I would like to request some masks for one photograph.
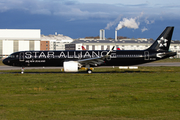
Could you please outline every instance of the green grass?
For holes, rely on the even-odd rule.
[[[180,67],[140,67],[139,70],[129,70],[107,69],[96,68],[93,74],[79,73],[62,73],[56,70],[40,70],[35,72],[43,72],[38,74],[32,74],[35,70],[24,70],[29,73],[22,74],[16,73],[17,71],[8,71],[0,75],[0,119],[3,120],[58,120],[73,120],[71,119],[80,120],[107,120],[111,119],[130,120],[145,120],[143,119],[152,120],[180,120],[180,114]]]

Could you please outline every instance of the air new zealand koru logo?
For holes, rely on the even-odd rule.
[[[163,38],[165,37],[161,37],[159,41],[158,39],[159,48],[163,48],[168,46],[167,45],[168,40],[166,39]]]

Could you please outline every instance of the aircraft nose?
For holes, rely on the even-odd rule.
[[[4,63],[2,64],[8,65],[9,62],[7,58],[2,61]]]

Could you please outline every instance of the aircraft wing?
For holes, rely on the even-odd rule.
[[[90,58],[86,59],[78,60],[79,63],[84,66],[89,64],[90,65],[95,65],[96,66],[101,64],[105,62],[104,61],[105,57],[103,56],[104,57],[100,57]]]
[[[86,59],[78,60],[79,63],[84,66],[87,65],[96,65],[94,66],[100,65],[104,63],[105,58],[108,58],[109,57],[111,52],[113,51],[114,47],[104,56],[100,57],[90,58]]]

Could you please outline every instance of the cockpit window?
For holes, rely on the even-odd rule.
[[[10,55],[7,57],[11,58],[15,58],[15,56],[14,55]]]

